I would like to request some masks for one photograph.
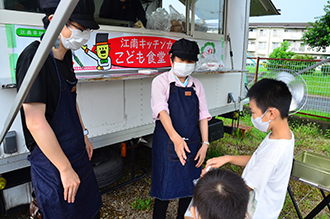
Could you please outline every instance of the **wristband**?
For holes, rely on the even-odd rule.
[[[85,129],[83,132],[84,135],[88,135],[89,133],[88,129]]]
[[[210,143],[205,141],[201,142],[204,143],[207,145],[211,144]]]

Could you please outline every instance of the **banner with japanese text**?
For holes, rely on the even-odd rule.
[[[175,41],[180,38],[138,34],[119,32],[105,32],[93,31],[89,40],[86,45],[73,52],[73,65],[76,73],[86,73],[115,72],[129,70],[168,68],[171,66],[168,52]],[[15,83],[15,77],[16,63],[19,55],[29,43],[35,40],[40,40],[40,36],[46,31],[40,27],[32,27],[19,25],[7,24],[3,27],[0,27],[0,46],[2,50],[0,54],[0,61],[3,71],[0,72],[1,83],[11,83]],[[215,55],[220,58],[222,58],[223,41],[195,40],[200,48],[201,59],[211,55]]]
[[[96,32],[92,32],[91,37],[87,44],[80,49],[74,52],[74,68],[77,73],[81,72],[98,71],[113,71],[135,69],[154,69],[167,67],[171,66],[168,52],[173,44],[177,39],[168,37],[137,35],[122,33],[110,33]],[[223,42],[213,42],[201,40],[197,41],[201,51],[201,57],[204,57],[208,55],[217,55],[220,59],[222,50],[221,43]]]

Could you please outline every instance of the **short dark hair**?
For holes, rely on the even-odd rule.
[[[199,214],[202,219],[244,219],[246,214],[249,197],[249,190],[245,183],[241,177],[235,173],[229,170],[223,169],[212,169],[203,176],[197,183],[194,190],[193,201],[193,206],[196,207]]]
[[[253,85],[248,91],[247,96],[251,99],[255,100],[257,106],[263,113],[270,107],[274,107],[278,109],[281,115],[282,119],[288,117],[292,96],[287,85],[283,82],[278,80],[272,79],[262,79]]]
[[[170,59],[172,62],[173,64],[175,61],[175,57],[177,57],[182,60],[187,60],[189,59],[185,59],[177,56],[171,53]],[[196,64],[196,61],[192,60],[188,60],[190,61],[194,61]]]
[[[172,55],[170,56],[171,62],[172,60],[173,64],[176,56],[172,53],[171,52]]]

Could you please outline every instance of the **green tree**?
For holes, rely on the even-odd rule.
[[[307,54],[297,54],[293,56],[292,59],[298,59],[311,60],[315,60],[314,56]]]
[[[312,26],[310,27],[306,26],[307,31],[303,34],[302,40],[311,47],[317,49],[317,51],[323,50],[330,45],[330,1],[327,1],[327,5],[324,6],[325,15],[318,17],[315,23],[310,23],[308,24]]]
[[[296,54],[292,51],[288,51],[290,44],[286,41],[285,41],[280,44],[282,45],[272,51],[269,55],[269,58],[288,59],[290,59]],[[287,61],[281,60],[268,60],[267,64],[267,68],[268,70],[272,70],[282,68],[288,68],[287,63]]]
[[[273,58],[286,59],[290,59],[296,54],[292,51],[288,51],[290,44],[289,45],[288,41],[285,41],[280,44],[282,45],[272,51],[269,55],[269,58]]]

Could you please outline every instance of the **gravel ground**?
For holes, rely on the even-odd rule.
[[[149,197],[151,182],[151,160],[150,149],[146,147],[142,147],[135,149],[135,174],[137,178],[143,174],[139,167],[145,168],[146,172],[146,176],[140,180],[136,182],[132,183],[120,188],[113,190],[107,193],[102,195],[103,205],[101,212],[101,219],[123,218],[132,219],[145,219],[152,218],[152,211],[153,207],[154,199]],[[130,160],[131,158],[128,150],[127,156],[124,160],[124,173],[122,178],[116,184],[109,186],[111,187],[131,179],[131,164]],[[167,218],[169,219],[176,218],[176,214],[178,201],[174,200],[170,202],[167,213]],[[144,202],[150,198],[150,203],[144,206],[149,209],[135,209],[132,207],[137,205],[131,204],[132,203],[138,204]]]
[[[138,181],[116,189],[108,192],[102,195],[103,205],[101,212],[101,219],[145,219],[152,218],[152,212],[154,200],[153,198],[150,199],[150,203],[145,205],[146,209],[133,209],[133,207],[140,203],[145,203],[150,197],[149,197],[151,181],[150,149],[146,147],[141,147],[136,149],[135,150],[135,172],[137,177],[144,173],[138,167],[143,167],[147,172],[145,177]],[[104,191],[123,182],[125,182],[131,179],[131,161],[130,152],[128,149],[127,155],[124,159],[124,172],[122,178],[117,182],[107,188],[100,190]],[[0,216],[0,218],[7,219],[29,219],[28,206],[24,206],[19,210],[9,213],[4,216]],[[177,204],[179,203],[175,200],[170,202],[167,213],[167,218],[172,219],[176,218]]]
[[[149,200],[150,185],[149,180],[151,179],[150,172],[144,179],[121,188],[119,188],[106,194],[102,195],[103,202],[103,206],[101,210],[101,219],[121,218],[134,219],[140,218],[147,219],[152,218],[153,198],[148,206],[147,204],[148,209],[140,210],[132,208],[132,204],[136,199],[143,200]],[[176,218],[177,201],[171,201],[168,208],[167,217],[169,219]]]

